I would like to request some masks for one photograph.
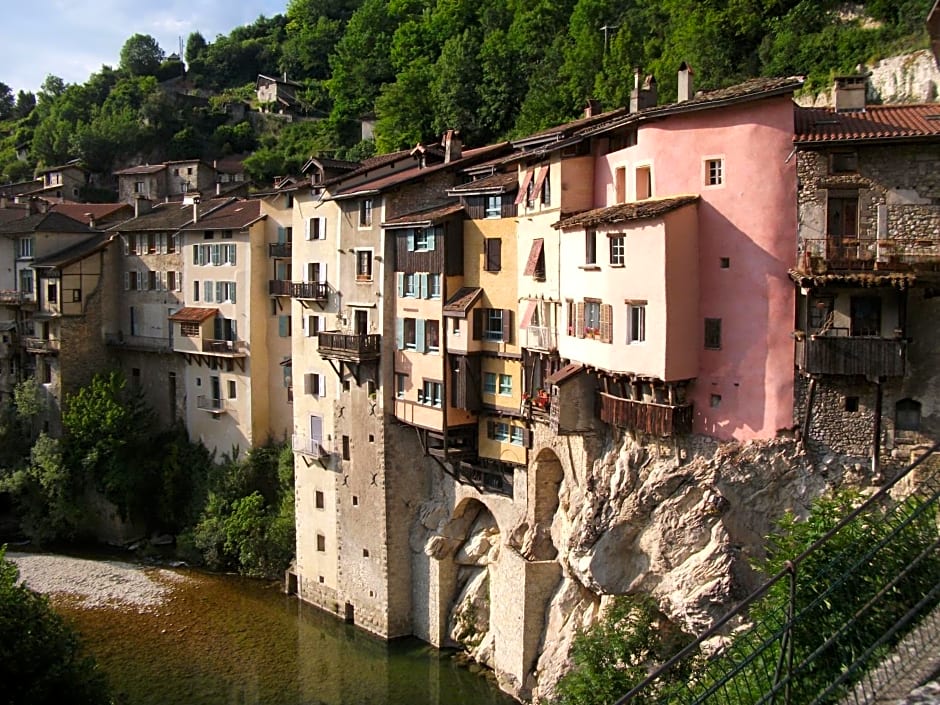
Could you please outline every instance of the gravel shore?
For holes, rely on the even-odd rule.
[[[77,605],[90,609],[112,607],[123,609],[131,608],[141,612],[153,611],[168,599],[174,584],[191,579],[170,570],[142,566],[119,561],[90,560],[50,554],[32,554],[8,552],[6,556],[18,566],[21,581],[34,591],[54,597],[67,597],[75,600]]]

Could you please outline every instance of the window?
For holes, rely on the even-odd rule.
[[[635,174],[635,182],[636,200],[642,200],[651,198],[652,192],[651,167],[647,166],[636,167]]]
[[[31,297],[34,293],[34,286],[33,269],[22,269],[19,273],[19,291]]]
[[[721,349],[722,335],[722,320],[719,318],[705,318],[704,323],[704,348],[709,349],[717,350]]]
[[[829,237],[838,239],[845,238],[857,238],[859,233],[858,226],[858,194],[834,193],[830,192],[828,199],[827,228]]]
[[[497,387],[498,377],[496,373],[491,373],[487,372],[484,373],[483,388],[484,393],[496,395],[497,391]]]
[[[319,397],[326,397],[326,379],[325,375],[318,373],[306,373],[304,376],[304,394]]]
[[[522,427],[513,425],[510,429],[510,440],[511,444],[519,446],[524,446],[524,430]]]
[[[364,199],[360,202],[359,215],[359,227],[368,227],[372,225],[372,212],[373,204],[372,199]]]
[[[279,337],[291,337],[291,315],[283,315],[278,317],[278,325]]]
[[[415,274],[410,273],[403,275],[403,282],[402,295],[405,297],[417,297],[416,279]]]
[[[610,266],[623,266],[625,263],[625,237],[621,234],[609,236],[610,258]]]
[[[720,407],[722,397],[718,394],[710,394],[710,408],[716,408]]]
[[[343,460],[350,460],[351,453],[350,444],[350,437],[347,435],[342,435],[342,456]]]
[[[615,195],[617,203],[626,203],[626,167],[619,167],[615,169]]]
[[[440,346],[439,333],[439,320],[425,320],[425,327],[426,349],[429,351],[439,351]]]
[[[309,219],[307,223],[307,240],[322,240],[326,239],[326,218],[322,217],[315,217]]]
[[[858,171],[858,164],[857,153],[852,150],[847,152],[835,152],[830,155],[830,173],[836,174],[839,173],[853,173]]]
[[[315,337],[323,328],[320,315],[315,314],[307,315],[307,333],[308,337]]]
[[[416,319],[412,318],[404,318],[404,328],[403,326],[404,335],[403,339],[404,349],[416,349]]]
[[[71,292],[71,300],[73,303],[82,302],[82,289],[72,289]]]
[[[47,291],[46,293],[47,303],[52,304],[58,304],[58,288],[57,283],[53,282],[49,282],[47,285]]]
[[[237,387],[235,380],[228,380],[228,399],[236,399]]]
[[[719,263],[720,269],[730,269],[730,257],[721,257]]]
[[[24,259],[33,257],[33,238],[29,237],[24,237],[22,238],[18,238],[17,243],[17,254],[18,258]]]
[[[509,442],[510,438],[510,424],[503,422],[492,422],[489,426],[489,438],[502,442]]]
[[[502,198],[499,194],[494,196],[487,196],[485,206],[485,218],[489,219],[496,218],[500,218],[502,214]]]
[[[499,394],[502,396],[512,396],[512,376],[508,374],[499,374]]]
[[[181,278],[177,277],[177,272],[173,270],[166,271],[166,289],[172,291],[176,291],[180,290],[181,286]]]
[[[640,343],[645,341],[645,328],[646,308],[646,304],[628,304],[627,309],[627,322],[628,326],[627,335],[627,344],[633,344]]]
[[[819,334],[823,332],[832,325],[831,317],[834,305],[834,297],[830,296],[814,296],[809,299],[808,315],[809,331],[810,334]]]
[[[844,411],[851,413],[858,412],[859,408],[859,396],[846,396],[844,399]]]
[[[404,399],[405,397],[406,384],[407,380],[407,375],[398,373],[395,374],[396,394],[396,398],[400,399]]]
[[[600,337],[600,320],[601,302],[593,300],[587,301],[584,302],[584,333],[585,337],[596,338]]]
[[[193,298],[194,302],[200,302],[200,294],[201,286],[199,281],[193,281]]]
[[[434,381],[424,380],[418,401],[423,404],[440,408],[442,405],[442,383]]]
[[[541,201],[542,205],[551,205],[551,199],[550,182],[549,173],[549,167],[545,167],[545,176],[544,174],[541,190]]]
[[[184,337],[198,337],[200,334],[200,327],[198,323],[192,322],[180,322],[180,334]]]
[[[315,509],[324,509],[325,505],[325,497],[323,491],[316,490],[314,498],[315,500]]]
[[[135,181],[133,189],[135,193],[145,193],[145,185],[143,181]]]
[[[216,302],[221,303],[227,302],[232,303],[236,303],[236,282],[226,281],[215,282],[216,288]]]
[[[881,337],[881,299],[876,296],[852,296],[850,300],[850,306],[851,322],[850,335],[854,337]]]
[[[501,246],[502,242],[500,238],[485,238],[484,243],[484,270],[490,272],[499,272],[501,269]]]
[[[159,275],[159,272],[151,270],[147,271],[147,284],[146,288],[152,291],[161,290],[161,283]]]
[[[491,341],[499,341],[503,340],[503,310],[499,309],[487,309],[485,322],[486,326],[484,332],[484,339]]]
[[[911,431],[915,432],[920,430],[921,422],[921,411],[922,407],[921,402],[908,398],[900,400],[896,403],[896,414],[895,427],[897,431]]]
[[[372,250],[356,250],[356,281],[372,281]]]
[[[595,265],[597,261],[596,240],[596,231],[590,230],[585,233],[585,265]]]
[[[705,184],[711,186],[723,185],[723,160],[719,158],[707,159],[705,162]]]
[[[326,548],[326,540],[325,536],[321,534],[316,534],[316,550],[319,552],[325,552]]]
[[[441,298],[441,274],[437,273],[432,273],[428,275],[428,296],[432,299],[437,299]]]
[[[434,235],[433,231],[426,229],[420,229],[415,231],[413,235],[414,239],[414,251],[424,251],[433,250],[435,246],[434,241]]]

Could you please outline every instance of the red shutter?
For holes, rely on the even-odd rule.
[[[539,268],[540,261],[543,252],[544,242],[544,238],[536,238],[533,241],[524,272],[524,276],[535,276],[540,273]]]
[[[520,203],[526,198],[527,189],[533,177],[533,170],[528,170],[525,174],[521,183],[516,197],[514,203],[518,205]]]
[[[545,180],[549,172],[549,166],[541,166],[539,170],[538,176],[534,184],[532,192],[533,194],[533,200],[540,198],[541,190]]]

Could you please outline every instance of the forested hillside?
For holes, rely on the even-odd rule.
[[[167,58],[152,37],[135,35],[125,43],[117,68],[104,66],[83,84],[68,85],[51,74],[36,95],[22,91],[16,96],[0,82],[0,183],[31,178],[35,169],[81,158],[90,171],[105,174],[131,163],[198,156],[210,159],[233,153],[253,153],[246,164],[254,179],[295,172],[311,153],[350,158],[402,148],[440,135],[447,128],[459,128],[468,146],[529,133],[577,116],[589,96],[609,108],[627,103],[635,66],[657,77],[661,102],[675,99],[675,72],[682,60],[692,64],[697,88],[715,88],[758,75],[807,75],[810,90],[828,84],[831,75],[852,71],[857,64],[901,51],[928,46],[924,22],[933,0],[872,0],[856,3],[808,0],[289,0],[283,15],[258,20],[211,41],[196,32],[189,36],[182,61]],[[254,100],[257,74],[288,77],[300,84],[301,119],[289,123],[235,122],[225,106]],[[359,118],[376,118],[376,142],[360,143]]]

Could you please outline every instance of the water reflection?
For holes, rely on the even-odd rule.
[[[129,608],[87,610],[58,601],[56,605],[74,619],[120,695],[119,702],[134,705],[176,703],[198,705],[235,704],[400,705],[507,705],[515,701],[500,693],[491,682],[455,664],[451,658],[415,640],[402,640],[387,644],[312,607],[280,593],[278,586],[224,576],[187,573],[192,579],[175,585],[172,599],[152,613],[142,613]]]

